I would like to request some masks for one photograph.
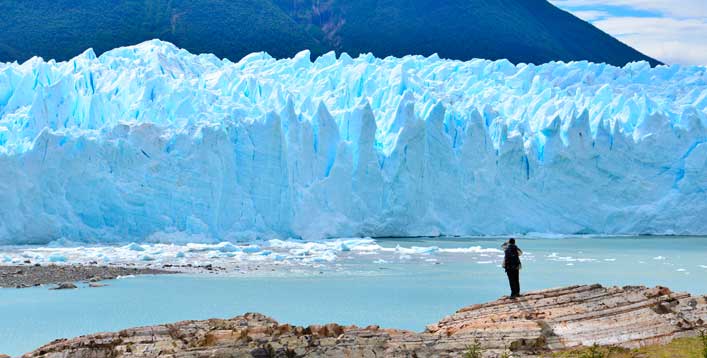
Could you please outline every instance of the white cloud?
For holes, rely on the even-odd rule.
[[[608,17],[611,15],[609,13],[604,11],[588,10],[580,10],[578,11],[572,11],[572,14],[583,20],[588,21],[592,21]]]
[[[707,0],[682,0],[678,2],[671,0],[550,0],[553,4],[571,12],[576,16],[590,22],[597,27],[642,52],[665,63],[673,63],[707,65],[707,15]],[[655,14],[644,18],[645,14]]]
[[[707,25],[707,21],[694,19],[681,20],[672,18],[642,17],[611,17],[593,22],[594,25],[606,32],[611,34],[628,45],[638,49],[650,56],[667,63],[675,63],[701,65],[707,64]]]
[[[668,16],[686,18],[703,18],[707,17],[707,1],[703,0],[681,0],[677,1],[673,0],[550,0],[554,5],[562,7],[585,7],[600,6],[627,7],[639,10],[657,12]]]

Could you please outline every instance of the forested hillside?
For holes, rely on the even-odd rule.
[[[356,55],[371,52],[378,56],[438,53],[442,57],[457,59],[484,58],[493,59],[506,58],[514,62],[542,63],[554,60],[588,60],[619,65],[638,60],[649,60],[653,65],[658,63],[581,20],[543,0],[242,0],[235,1],[217,0],[42,0],[22,1],[0,0],[0,61],[23,61],[35,55],[60,60],[68,59],[91,47],[99,54],[111,48],[159,38],[196,53],[211,53],[234,60],[254,51],[266,51],[276,57],[288,57],[303,49],[309,49],[316,55],[332,50]]]

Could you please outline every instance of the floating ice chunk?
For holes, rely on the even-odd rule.
[[[259,246],[255,245],[252,245],[244,247],[240,250],[245,253],[256,253],[262,250],[261,249]]]
[[[382,251],[382,247],[373,241],[374,242],[366,243],[362,243],[352,246],[351,245],[351,250],[355,252],[364,253],[369,253],[378,251]]]
[[[654,259],[652,260],[666,260],[666,257],[662,256],[657,256],[652,258]]]
[[[275,248],[286,249],[300,247],[304,244],[301,241],[291,240],[272,239],[268,241],[268,245],[271,247]]]
[[[3,262],[8,263],[13,261],[12,257],[8,256],[9,255],[4,255],[3,258]]]
[[[145,251],[145,248],[138,244],[133,242],[128,245],[124,246],[125,249],[135,251]]]
[[[269,255],[269,257],[275,261],[284,261],[287,257],[287,256],[280,254],[273,254],[275,253]]]
[[[47,260],[50,262],[55,262],[53,263],[61,262],[65,262],[67,261],[67,257],[64,255],[57,253],[53,253],[47,257]]]
[[[361,252],[370,249],[370,244],[376,241],[369,239],[335,239],[318,241],[285,240],[273,239],[268,241],[269,248],[278,249],[288,249],[291,254],[303,256],[310,255],[317,255],[318,253],[331,251],[336,252],[341,252],[356,251]]]
[[[290,248],[289,253],[295,256],[308,256],[311,254],[309,249],[291,249]]]
[[[183,251],[179,251],[175,256],[177,258],[183,258],[185,257],[185,253]]]
[[[424,254],[426,255],[435,253],[439,251],[439,247],[435,246],[423,247],[418,247],[414,246],[410,248],[415,252],[419,254]]]
[[[546,256],[549,260],[553,261],[566,262],[595,262],[598,260],[591,258],[577,258],[570,256],[560,256],[558,253],[554,252]]]
[[[142,255],[140,258],[141,261],[153,261],[156,259],[152,256],[148,255]]]
[[[145,242],[156,243],[172,243],[184,245],[190,243],[202,243],[213,244],[218,243],[218,240],[205,233],[197,233],[177,230],[171,227],[166,227],[163,232],[162,230],[150,234],[145,240]],[[201,227],[192,220],[190,228]]]
[[[215,246],[210,244],[191,243],[187,243],[189,244],[186,244],[186,250],[189,252],[201,252],[215,250]]]
[[[375,240],[371,238],[355,238],[351,239],[339,239],[343,245],[341,247],[342,251],[347,251],[344,249],[348,248],[353,251],[354,250],[363,251],[367,250],[372,246],[378,246]]]
[[[408,255],[413,254],[427,255],[435,253],[439,251],[439,247],[435,246],[429,246],[425,247],[413,246],[409,248],[404,248],[397,244],[395,251],[399,253]]]
[[[223,252],[234,252],[241,251],[241,249],[231,243],[227,242],[223,242],[215,246],[218,251]]]
[[[337,259],[337,255],[332,251],[328,251],[319,253],[315,256],[311,256],[303,258],[302,261],[306,263],[323,263],[332,262],[336,260]]]
[[[439,252],[448,253],[503,253],[503,251],[495,248],[483,248],[480,246],[474,246],[466,248],[443,248],[439,249]]]
[[[55,248],[69,247],[81,245],[81,243],[75,242],[62,237],[62,238],[57,239],[50,242],[45,246]]]

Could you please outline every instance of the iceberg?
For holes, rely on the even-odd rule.
[[[138,244],[133,242],[128,245],[127,244],[124,248],[129,250],[136,251],[145,251],[145,248]]]
[[[47,261],[54,263],[62,262],[66,262],[67,260],[66,256],[63,255],[58,253],[53,253],[47,257]]]
[[[195,55],[166,42],[156,40],[108,51],[98,58],[91,49],[65,63],[33,58],[24,63],[0,63],[0,244],[43,244],[63,238],[76,242],[111,243],[188,241],[209,243],[299,238],[527,234],[707,234],[707,66],[650,66],[644,61],[621,66],[582,62],[515,65],[506,60],[452,61],[433,55],[378,58],[366,53],[357,57],[329,53],[312,60],[307,50],[290,59],[275,59],[265,53],[253,53],[236,62],[206,54]]]

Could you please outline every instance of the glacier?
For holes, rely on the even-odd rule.
[[[290,238],[534,234],[707,234],[707,66],[650,66],[644,61],[620,67],[587,62],[524,64],[478,59],[464,62],[442,59],[435,55],[380,58],[329,53],[312,60],[307,50],[290,59],[275,59],[265,53],[253,53],[236,62],[206,54],[196,55],[157,39],[133,46],[114,49],[97,57],[91,49],[65,63],[33,58],[24,63],[0,63],[0,244],[44,244],[58,239],[98,243],[131,242],[178,243]]]

